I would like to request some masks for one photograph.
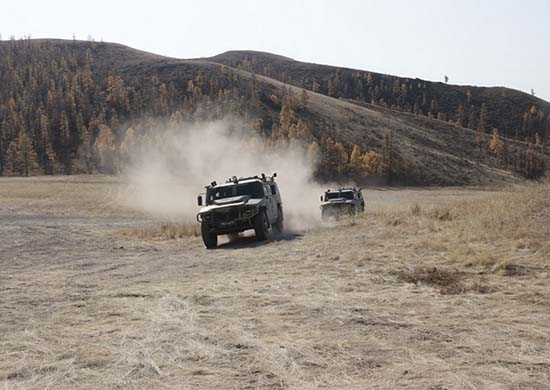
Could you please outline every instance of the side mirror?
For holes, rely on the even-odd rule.
[[[323,202],[323,196],[320,196],[320,201]]]
[[[198,206],[202,206],[203,202],[202,196],[200,194],[197,198],[197,200]]]

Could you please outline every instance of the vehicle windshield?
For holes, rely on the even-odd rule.
[[[342,198],[352,200],[354,199],[354,193],[351,191],[343,191],[339,192],[327,192],[325,197],[327,201],[328,200]]]
[[[207,196],[208,204],[211,204],[215,201],[220,199],[233,197],[237,196],[248,195],[252,198],[259,199],[265,197],[263,186],[260,182],[253,182],[249,183],[228,186],[224,186],[209,188],[207,192]]]

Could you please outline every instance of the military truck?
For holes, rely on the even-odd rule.
[[[201,226],[201,235],[207,249],[216,248],[219,235],[236,235],[247,230],[253,229],[258,240],[266,240],[272,231],[279,233],[283,232],[284,217],[281,196],[275,179],[277,175],[275,173],[271,176],[264,175],[238,178],[234,176],[219,185],[215,181],[206,187],[206,193],[199,195],[197,199],[198,205],[202,207],[196,217]],[[203,195],[205,195],[203,207]]]
[[[322,203],[320,207],[321,211],[322,220],[326,221],[332,219],[338,220],[341,216],[354,216],[365,211],[365,202],[361,188],[349,187],[351,188],[339,188],[335,190],[328,189],[320,198]]]

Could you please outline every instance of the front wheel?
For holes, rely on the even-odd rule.
[[[254,223],[254,227],[256,238],[261,241],[263,241],[267,239],[269,230],[269,222],[266,214],[265,211],[261,211],[255,216]]]
[[[284,228],[284,216],[283,212],[282,207],[279,206],[278,209],[278,218],[276,223],[274,226],[275,229],[277,233],[281,234],[283,232]]]
[[[209,232],[208,227],[206,223],[202,223],[201,226],[201,234],[204,244],[205,245],[207,249],[211,249],[216,248],[217,244],[217,235]]]

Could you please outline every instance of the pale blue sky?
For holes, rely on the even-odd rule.
[[[386,1],[352,0],[326,1],[164,1],[110,1],[28,0],[2,4],[0,15],[0,31],[3,39],[30,34],[34,38],[52,37],[70,39],[74,33],[81,40],[90,35],[95,38],[120,43],[151,52],[181,58],[205,57],[234,49],[248,49],[272,52],[304,61],[350,67],[397,75],[441,81],[446,73],[450,83],[492,86],[501,85],[529,92],[533,88],[539,97],[550,100],[550,0],[497,1],[451,0]]]

